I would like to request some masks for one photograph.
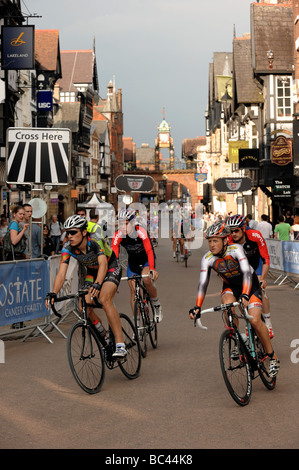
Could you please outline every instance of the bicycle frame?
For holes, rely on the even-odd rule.
[[[254,333],[253,329],[249,320],[253,318],[253,317],[249,315],[246,309],[238,302],[234,302],[227,304],[222,304],[219,306],[203,310],[200,315],[217,311],[221,311],[227,314],[228,323],[227,327],[233,331],[237,333],[238,338],[242,343],[245,349],[248,353],[248,359],[255,370],[257,367],[256,359],[257,357],[255,346],[254,337]],[[242,336],[238,328],[234,322],[234,317],[244,319],[246,323],[248,334],[248,346]],[[207,329],[207,327],[203,326],[199,317],[195,321],[198,326],[202,329]],[[241,312],[238,316],[236,313],[233,313],[232,307],[241,307]]]

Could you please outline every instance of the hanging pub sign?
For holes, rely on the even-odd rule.
[[[154,189],[155,180],[151,176],[143,175],[119,175],[115,181],[115,186],[119,191],[128,192],[150,192]]]
[[[278,178],[273,180],[273,195],[275,199],[279,199],[292,198],[292,179],[290,178]]]
[[[30,70],[35,68],[34,43],[34,25],[29,25],[25,26],[1,26],[1,69],[6,70],[20,70],[25,69]]]
[[[229,141],[229,162],[238,164],[239,162],[239,149],[246,148],[248,149],[249,147],[249,141],[241,140],[237,141]]]
[[[251,190],[252,186],[252,182],[250,178],[245,177],[242,177],[238,178],[220,178],[215,181],[214,186],[217,192],[229,193],[244,192]]]
[[[239,149],[239,169],[255,169],[259,168],[259,149],[251,149],[247,148],[249,149]]]
[[[201,173],[195,173],[195,180],[200,183],[202,183],[206,181],[207,179],[207,175],[208,177],[207,173],[203,173],[199,172]]]
[[[280,166],[284,166],[292,162],[293,160],[292,143],[292,139],[279,135],[275,140],[271,141],[271,159],[272,163]]]

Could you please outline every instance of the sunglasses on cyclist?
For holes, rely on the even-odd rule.
[[[67,233],[66,234],[67,236],[71,235],[73,236],[77,234],[78,232],[79,234],[79,230],[69,230],[65,232]]]
[[[240,228],[236,229],[231,229],[231,233],[238,233],[240,230]]]

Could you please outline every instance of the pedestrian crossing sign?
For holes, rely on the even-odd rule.
[[[7,184],[42,184],[65,185],[69,183],[70,173],[71,151],[71,131],[68,129],[44,128],[8,128],[7,133],[6,156],[6,180]]]

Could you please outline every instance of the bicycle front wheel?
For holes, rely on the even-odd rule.
[[[224,330],[220,338],[219,347],[219,355],[221,368],[225,384],[231,396],[238,405],[243,406],[247,405],[250,400],[252,389],[252,383],[250,367],[247,361],[243,346],[239,341],[236,334],[231,332],[230,330]]]
[[[141,309],[140,302],[136,299],[134,306],[134,322],[136,331],[138,335],[138,338],[141,350],[142,357],[146,358],[147,352],[147,329],[144,315],[142,314]]]
[[[67,351],[69,364],[73,375],[79,386],[86,392],[90,394],[94,394],[99,392],[103,384],[105,376],[105,368],[103,355],[101,345],[95,332],[89,327],[80,322],[73,325],[69,333],[67,343]]]
[[[118,360],[118,364],[121,370],[126,377],[130,379],[134,379],[138,377],[140,372],[142,356],[141,355],[141,350],[136,330],[132,322],[127,315],[120,313],[120,317],[124,339],[124,342],[127,350],[127,354],[125,358]]]

